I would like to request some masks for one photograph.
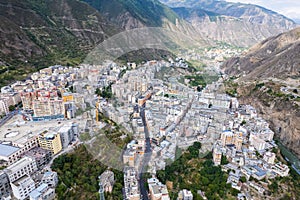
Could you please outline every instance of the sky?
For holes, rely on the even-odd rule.
[[[266,8],[274,11],[284,15],[289,18],[290,18],[299,23],[300,23],[300,0],[225,0],[231,2],[249,3],[259,5]]]

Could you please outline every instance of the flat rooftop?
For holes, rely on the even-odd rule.
[[[15,172],[21,169],[22,168],[23,168],[33,162],[33,159],[25,156],[26,157],[24,157],[18,161],[11,165],[6,168],[5,170],[9,171],[14,173]]]
[[[14,185],[19,186],[20,186],[21,183],[27,179],[31,178],[27,175],[25,175],[21,177],[13,182]]]
[[[19,150],[20,150],[20,148],[8,145],[0,144],[0,156],[7,157],[8,157]]]
[[[35,136],[42,132],[46,130],[52,130],[56,132],[57,131],[63,126],[67,126],[72,122],[78,123],[80,126],[84,120],[75,119],[69,120],[60,120],[42,121],[38,122],[28,121],[24,121],[22,117],[22,115],[16,115],[13,117],[7,122],[4,125],[0,126],[0,141],[4,141],[11,142],[19,144],[24,144],[30,137]]]

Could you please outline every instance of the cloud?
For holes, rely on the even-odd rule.
[[[284,15],[292,19],[299,19],[300,17],[300,1],[298,0],[225,0],[231,2],[249,3],[259,5]]]

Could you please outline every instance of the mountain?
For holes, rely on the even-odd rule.
[[[122,30],[109,22],[96,10],[87,4],[78,1],[70,0],[51,0],[47,1],[33,0],[24,0],[20,1],[16,0],[0,0],[0,58],[2,62],[10,65],[23,63],[23,65],[37,65],[61,63],[79,63],[80,58],[84,56],[86,51],[93,48],[96,44],[102,41],[106,38]]]
[[[300,60],[299,56],[300,48],[300,27],[287,32],[271,37],[252,47],[247,54],[237,57],[231,58],[223,64],[223,70],[232,76],[238,77],[234,84],[229,84],[227,91],[236,91],[242,103],[249,103],[253,105],[257,108],[259,114],[269,121],[273,130],[275,131],[277,138],[300,158],[300,151],[299,147],[300,143],[300,96],[298,93],[299,89],[300,67]]]
[[[300,51],[300,28],[296,28],[288,32],[280,34],[276,36],[271,37],[252,47],[247,54],[240,57],[236,57],[232,58],[225,62],[223,66],[226,70],[226,72],[232,75],[244,75],[243,79],[248,80],[265,79],[271,77],[283,79],[288,78],[300,78],[300,58],[298,54]]]
[[[208,0],[161,0],[161,1],[172,8],[181,18],[189,22],[197,31],[202,37],[208,38],[211,40],[216,40],[228,43],[236,46],[245,47],[249,47],[264,39],[296,27],[296,23],[289,19],[279,14],[259,6],[249,4],[233,3],[224,1]]]
[[[124,29],[128,29],[137,28],[148,26],[153,27],[162,27],[164,23],[164,20],[174,23],[177,17],[176,13],[174,12],[168,7],[161,3],[157,0],[83,0],[95,8],[107,18],[108,20]]]

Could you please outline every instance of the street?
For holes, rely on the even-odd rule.
[[[145,152],[142,160],[140,164],[139,171],[139,180],[140,189],[142,197],[143,200],[148,200],[148,188],[145,188],[145,182],[148,180],[144,180],[143,177],[143,173],[146,172],[146,168],[151,158],[152,151],[151,146],[148,129],[146,124],[145,113],[145,106],[144,106],[140,108],[140,115],[142,118],[143,123],[144,125],[144,129],[146,141],[145,142]]]

